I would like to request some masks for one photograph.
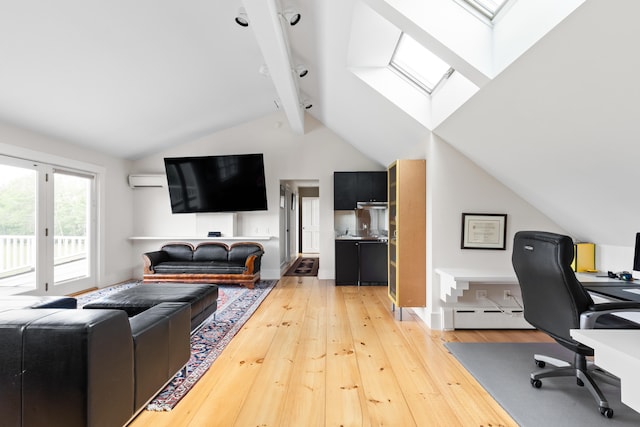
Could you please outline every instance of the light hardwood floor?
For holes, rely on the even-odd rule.
[[[516,342],[551,341],[545,335],[534,331],[432,331],[409,310],[404,310],[403,322],[392,315],[385,287],[336,287],[333,282],[310,277],[283,277],[256,312],[229,344],[207,373],[171,412],[143,412],[131,423],[131,427],[194,426],[400,426],[516,426],[508,415],[442,345],[447,341]]]

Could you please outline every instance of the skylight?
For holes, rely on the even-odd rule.
[[[400,37],[397,45],[390,62],[389,66],[412,83],[429,94],[431,94],[440,83],[451,75],[454,70],[446,63],[411,37],[403,33]]]
[[[461,0],[470,6],[475,10],[490,20],[493,20],[498,13],[507,2],[509,0]]]

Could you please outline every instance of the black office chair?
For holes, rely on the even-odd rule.
[[[574,340],[570,335],[570,329],[603,329],[640,329],[640,325],[612,314],[623,311],[640,311],[640,303],[632,302],[618,302],[595,304],[589,294],[577,279],[571,267],[574,254],[573,242],[570,237],[553,233],[534,231],[520,231],[515,234],[512,258],[512,263],[521,288],[524,307],[524,317],[534,327],[546,333],[562,345],[575,353],[573,364],[546,356],[534,355],[536,365],[543,368],[547,362],[556,367],[531,374],[530,379],[532,386],[541,388],[541,378],[563,376],[576,376],[579,387],[585,384],[598,403],[601,414],[608,418],[613,417],[613,411],[591,375],[595,368],[587,364],[586,357],[594,354],[593,349]]]

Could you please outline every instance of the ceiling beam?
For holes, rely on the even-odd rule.
[[[279,98],[279,105],[284,111],[293,131],[304,134],[304,114],[300,98],[299,91],[291,59],[291,55],[286,33],[283,28],[283,21],[277,0],[242,0],[249,20],[249,26],[253,31],[263,55],[265,62]]]

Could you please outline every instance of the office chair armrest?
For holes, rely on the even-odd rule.
[[[624,311],[629,310],[634,311],[635,308],[640,308],[640,302],[626,301],[618,301],[614,302],[610,302],[594,304],[589,307],[589,311],[602,311],[619,310]]]
[[[610,314],[625,312],[640,312],[640,303],[636,302],[613,302],[609,303],[605,303],[590,305],[589,310],[580,314],[580,329],[593,329],[595,324],[600,316]]]

